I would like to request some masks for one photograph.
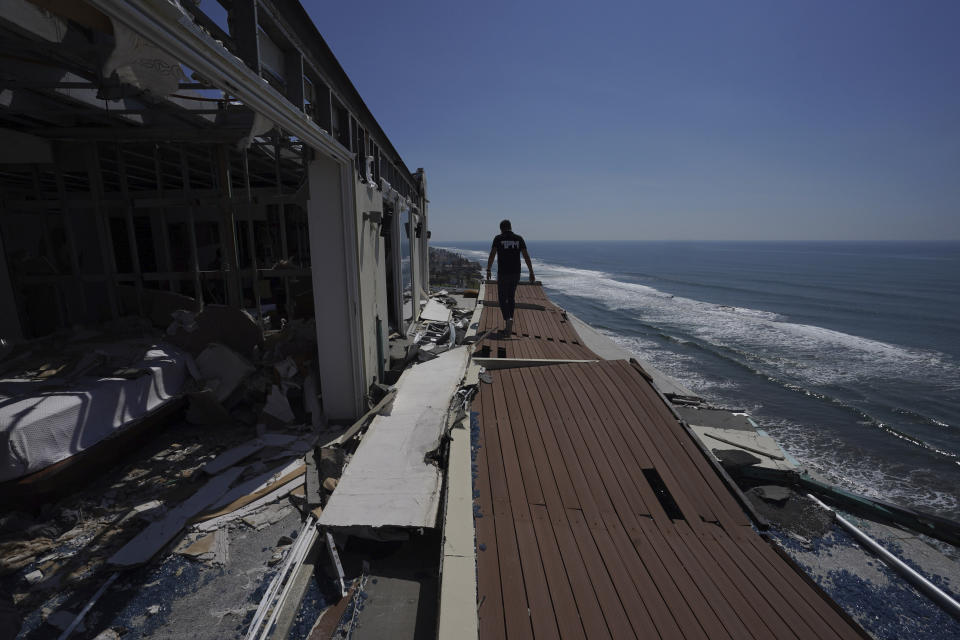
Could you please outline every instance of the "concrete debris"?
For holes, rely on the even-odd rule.
[[[275,489],[248,503],[241,507],[231,509],[232,505],[225,508],[223,513],[209,519],[199,522],[195,526],[198,531],[212,531],[231,521],[247,516],[266,504],[271,503],[287,495],[294,489],[304,484],[304,476],[302,471],[298,476]]]
[[[189,556],[197,557],[212,551],[214,545],[217,532],[213,532],[202,536],[185,548],[177,552]]]
[[[135,515],[149,522],[154,521],[163,515],[165,511],[163,503],[157,500],[153,500],[133,507],[130,515]]]
[[[248,313],[211,304],[199,312],[180,297],[166,297],[155,305],[171,341],[187,352],[187,382],[180,393],[188,398],[186,422],[203,428],[175,425],[170,438],[163,436],[132,452],[127,464],[102,474],[102,483],[62,505],[26,512],[8,511],[0,514],[0,576],[12,587],[11,604],[21,612],[36,612],[34,626],[44,620],[62,631],[76,621],[78,636],[110,640],[140,632],[117,625],[118,619],[102,620],[95,608],[83,613],[81,604],[54,594],[87,593],[87,586],[104,582],[106,576],[125,576],[115,585],[108,581],[96,596],[157,585],[139,585],[130,573],[116,570],[142,565],[167,552],[173,556],[157,566],[172,567],[177,576],[229,566],[229,572],[250,572],[241,563],[245,541],[264,535],[258,568],[281,564],[294,555],[302,561],[310,544],[293,553],[299,539],[286,525],[302,516],[315,523],[336,488],[363,429],[353,433],[354,439],[320,449],[317,437],[326,429],[316,359],[316,328],[313,322],[292,321],[264,335]],[[393,333],[389,355],[395,379],[415,361],[422,348],[433,358],[459,339],[452,325],[462,324],[463,314],[436,295],[430,309],[449,321],[421,323],[421,346]],[[81,369],[134,379],[145,374],[135,367],[119,365],[94,350],[66,363],[45,357],[33,368],[41,380],[61,381]],[[167,599],[149,593],[138,604],[134,625],[157,625],[171,612]],[[368,402],[374,414],[389,413],[396,393],[385,376],[370,388]],[[150,332],[154,341],[161,333],[140,321],[124,330]],[[310,456],[315,475],[312,487],[307,487],[305,455]]]
[[[435,298],[432,298],[427,304],[421,312],[420,319],[425,321],[440,322],[448,322],[451,318],[452,312],[448,307]]]
[[[196,357],[196,365],[207,387],[213,391],[218,401],[229,407],[227,401],[238,388],[244,379],[257,369],[244,357],[220,343],[211,343]]]
[[[255,348],[262,348],[263,338],[261,330],[254,319],[245,310],[223,305],[208,304],[195,317],[195,328],[188,332],[185,327],[175,327],[171,325],[168,330],[168,340],[197,356],[211,343],[220,343],[248,358],[253,357]],[[169,333],[172,328],[173,333]]]
[[[306,502],[306,490],[305,486],[300,486],[293,490],[290,494],[290,498],[293,503],[298,507],[302,507]]]
[[[730,470],[735,470],[742,467],[752,466],[761,462],[760,458],[748,452],[741,449],[725,449],[713,448],[712,452],[724,467]]]
[[[54,545],[54,541],[49,538],[42,537],[25,540],[13,540],[0,543],[0,576],[15,572],[33,563],[37,557],[48,552]]]
[[[273,385],[267,398],[267,402],[263,409],[263,413],[267,416],[271,417],[282,424],[290,424],[294,422],[295,416],[288,401],[286,396],[277,385]]]
[[[281,520],[291,512],[292,508],[289,504],[273,503],[262,508],[242,518],[242,521],[249,526],[259,530],[264,528]]]
[[[298,370],[297,366],[293,359],[289,355],[286,358],[274,364],[274,367],[281,378],[288,379],[292,378],[297,374]]]
[[[347,454],[344,450],[338,447],[326,447],[320,450],[319,470],[319,475],[325,479],[341,477],[343,468],[346,463]]]
[[[34,585],[42,581],[44,577],[43,573],[39,570],[35,570],[28,573],[24,576],[25,581],[30,585]]]
[[[773,503],[782,503],[789,499],[794,494],[789,488],[777,485],[763,485],[755,488],[755,495],[761,499]]]

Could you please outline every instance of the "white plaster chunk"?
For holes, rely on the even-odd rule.
[[[434,299],[430,299],[424,308],[421,312],[420,317],[420,321],[443,322],[445,323],[450,321],[452,315],[452,311],[442,303]]]
[[[263,410],[267,414],[286,424],[290,424],[295,420],[295,416],[285,395],[277,385],[273,385]]]
[[[398,392],[389,416],[376,415],[318,522],[324,526],[370,526],[435,527],[441,482],[440,469],[424,461],[424,455],[436,447],[444,428],[450,400],[463,378],[467,356],[466,348],[456,348],[428,362],[411,367],[401,377],[397,384]]]
[[[196,358],[196,365],[201,376],[220,402],[226,401],[246,377],[254,373],[255,367],[242,356],[224,345],[218,343],[214,343],[207,346]]]

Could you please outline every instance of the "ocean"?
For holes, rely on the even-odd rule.
[[[535,270],[552,300],[717,406],[745,411],[793,456],[834,483],[856,492],[960,521],[960,243],[734,242],[528,242]],[[490,242],[436,242],[432,245],[457,251],[485,264]]]

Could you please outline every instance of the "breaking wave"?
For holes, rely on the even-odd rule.
[[[959,385],[960,366],[949,356],[938,352],[904,347],[812,325],[795,323],[778,314],[766,311],[717,304],[672,295],[645,285],[619,281],[602,272],[541,264],[536,268],[546,287],[566,295],[594,299],[611,309],[625,311],[646,325],[667,331],[678,339],[692,339],[715,350],[726,352],[734,359],[765,375],[775,374],[787,382],[804,386],[837,385],[871,380],[909,380],[924,383]]]

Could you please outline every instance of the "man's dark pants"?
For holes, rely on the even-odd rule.
[[[520,278],[520,273],[514,274],[498,274],[498,300],[502,316],[505,321],[512,319],[514,314],[515,304],[515,294]]]

